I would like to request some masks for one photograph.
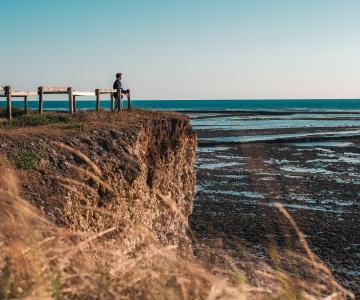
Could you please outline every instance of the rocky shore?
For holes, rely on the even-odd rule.
[[[242,242],[260,257],[270,262],[268,248],[274,244],[280,249],[296,249],[300,248],[296,236],[289,223],[280,216],[273,204],[277,202],[283,203],[293,216],[308,240],[315,253],[330,266],[339,281],[357,294],[360,289],[360,256],[359,235],[360,199],[359,191],[360,183],[360,139],[357,137],[337,139],[323,139],[315,134],[312,140],[286,140],[250,143],[206,142],[208,138],[223,136],[225,141],[228,136],[240,137],[289,134],[300,134],[308,132],[339,131],[354,130],[354,128],[299,128],[252,130],[214,130],[209,128],[196,130],[200,140],[197,161],[197,193],[193,213],[190,218],[192,227],[206,243],[212,243],[221,235],[227,249],[235,249],[231,241],[237,240]]]

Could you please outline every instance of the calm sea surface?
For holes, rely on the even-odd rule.
[[[136,100],[132,101],[133,107],[149,109],[170,110],[188,110],[205,111],[234,110],[252,110],[287,111],[291,110],[300,111],[338,111],[336,110],[345,111],[360,110],[360,99],[333,99],[329,100]],[[49,100],[44,102],[44,108],[50,110],[67,110],[68,101]],[[77,100],[77,107],[80,109],[95,109],[95,100]],[[38,101],[29,101],[30,108],[37,109],[38,105]],[[102,100],[101,105],[104,108],[109,108],[109,100]],[[21,106],[23,105],[22,101],[15,100],[13,101],[15,106]],[[0,101],[0,106],[5,106],[5,101]]]

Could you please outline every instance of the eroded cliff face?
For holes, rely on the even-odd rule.
[[[74,230],[99,231],[107,229],[115,223],[125,227],[137,226],[143,227],[155,234],[163,244],[177,245],[189,249],[189,242],[186,232],[186,225],[178,214],[181,213],[186,219],[191,212],[195,189],[195,161],[196,137],[186,116],[178,114],[137,111],[130,114],[121,114],[110,120],[81,116],[81,121],[86,123],[85,130],[76,130],[60,125],[2,130],[0,136],[0,150],[2,155],[8,159],[16,170],[21,186],[23,197],[40,209],[51,221]],[[34,157],[36,165],[32,167],[16,167],[16,159],[26,159]],[[157,193],[169,196],[178,211],[174,211]],[[80,155],[85,154],[99,168],[100,172]],[[5,172],[4,163],[2,168]]]

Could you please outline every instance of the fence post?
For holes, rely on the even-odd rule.
[[[110,95],[110,111],[113,112],[114,112],[114,96],[112,92]]]
[[[99,89],[97,89],[95,90],[96,98],[96,111],[99,112],[100,110],[100,93]]]
[[[7,117],[10,122],[12,119],[12,107],[11,86],[5,86],[4,89],[5,89],[5,93],[7,101]]]
[[[44,95],[43,92],[43,88],[42,86],[38,88],[39,100],[39,113],[42,114],[43,112],[43,99]]]
[[[25,96],[24,99],[24,108],[25,114],[28,114],[28,96]]]
[[[122,96],[121,89],[118,89],[117,92],[118,109],[119,111],[122,110]]]
[[[73,95],[73,112],[76,113],[77,111],[76,99],[76,95]]]
[[[128,97],[128,111],[131,111],[131,101],[130,90],[128,90],[127,99]]]
[[[69,106],[69,114],[73,114],[73,91],[72,87],[68,87],[67,89]]]

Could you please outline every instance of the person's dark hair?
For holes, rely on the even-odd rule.
[[[116,78],[120,78],[122,75],[122,73],[117,73],[116,76]]]

